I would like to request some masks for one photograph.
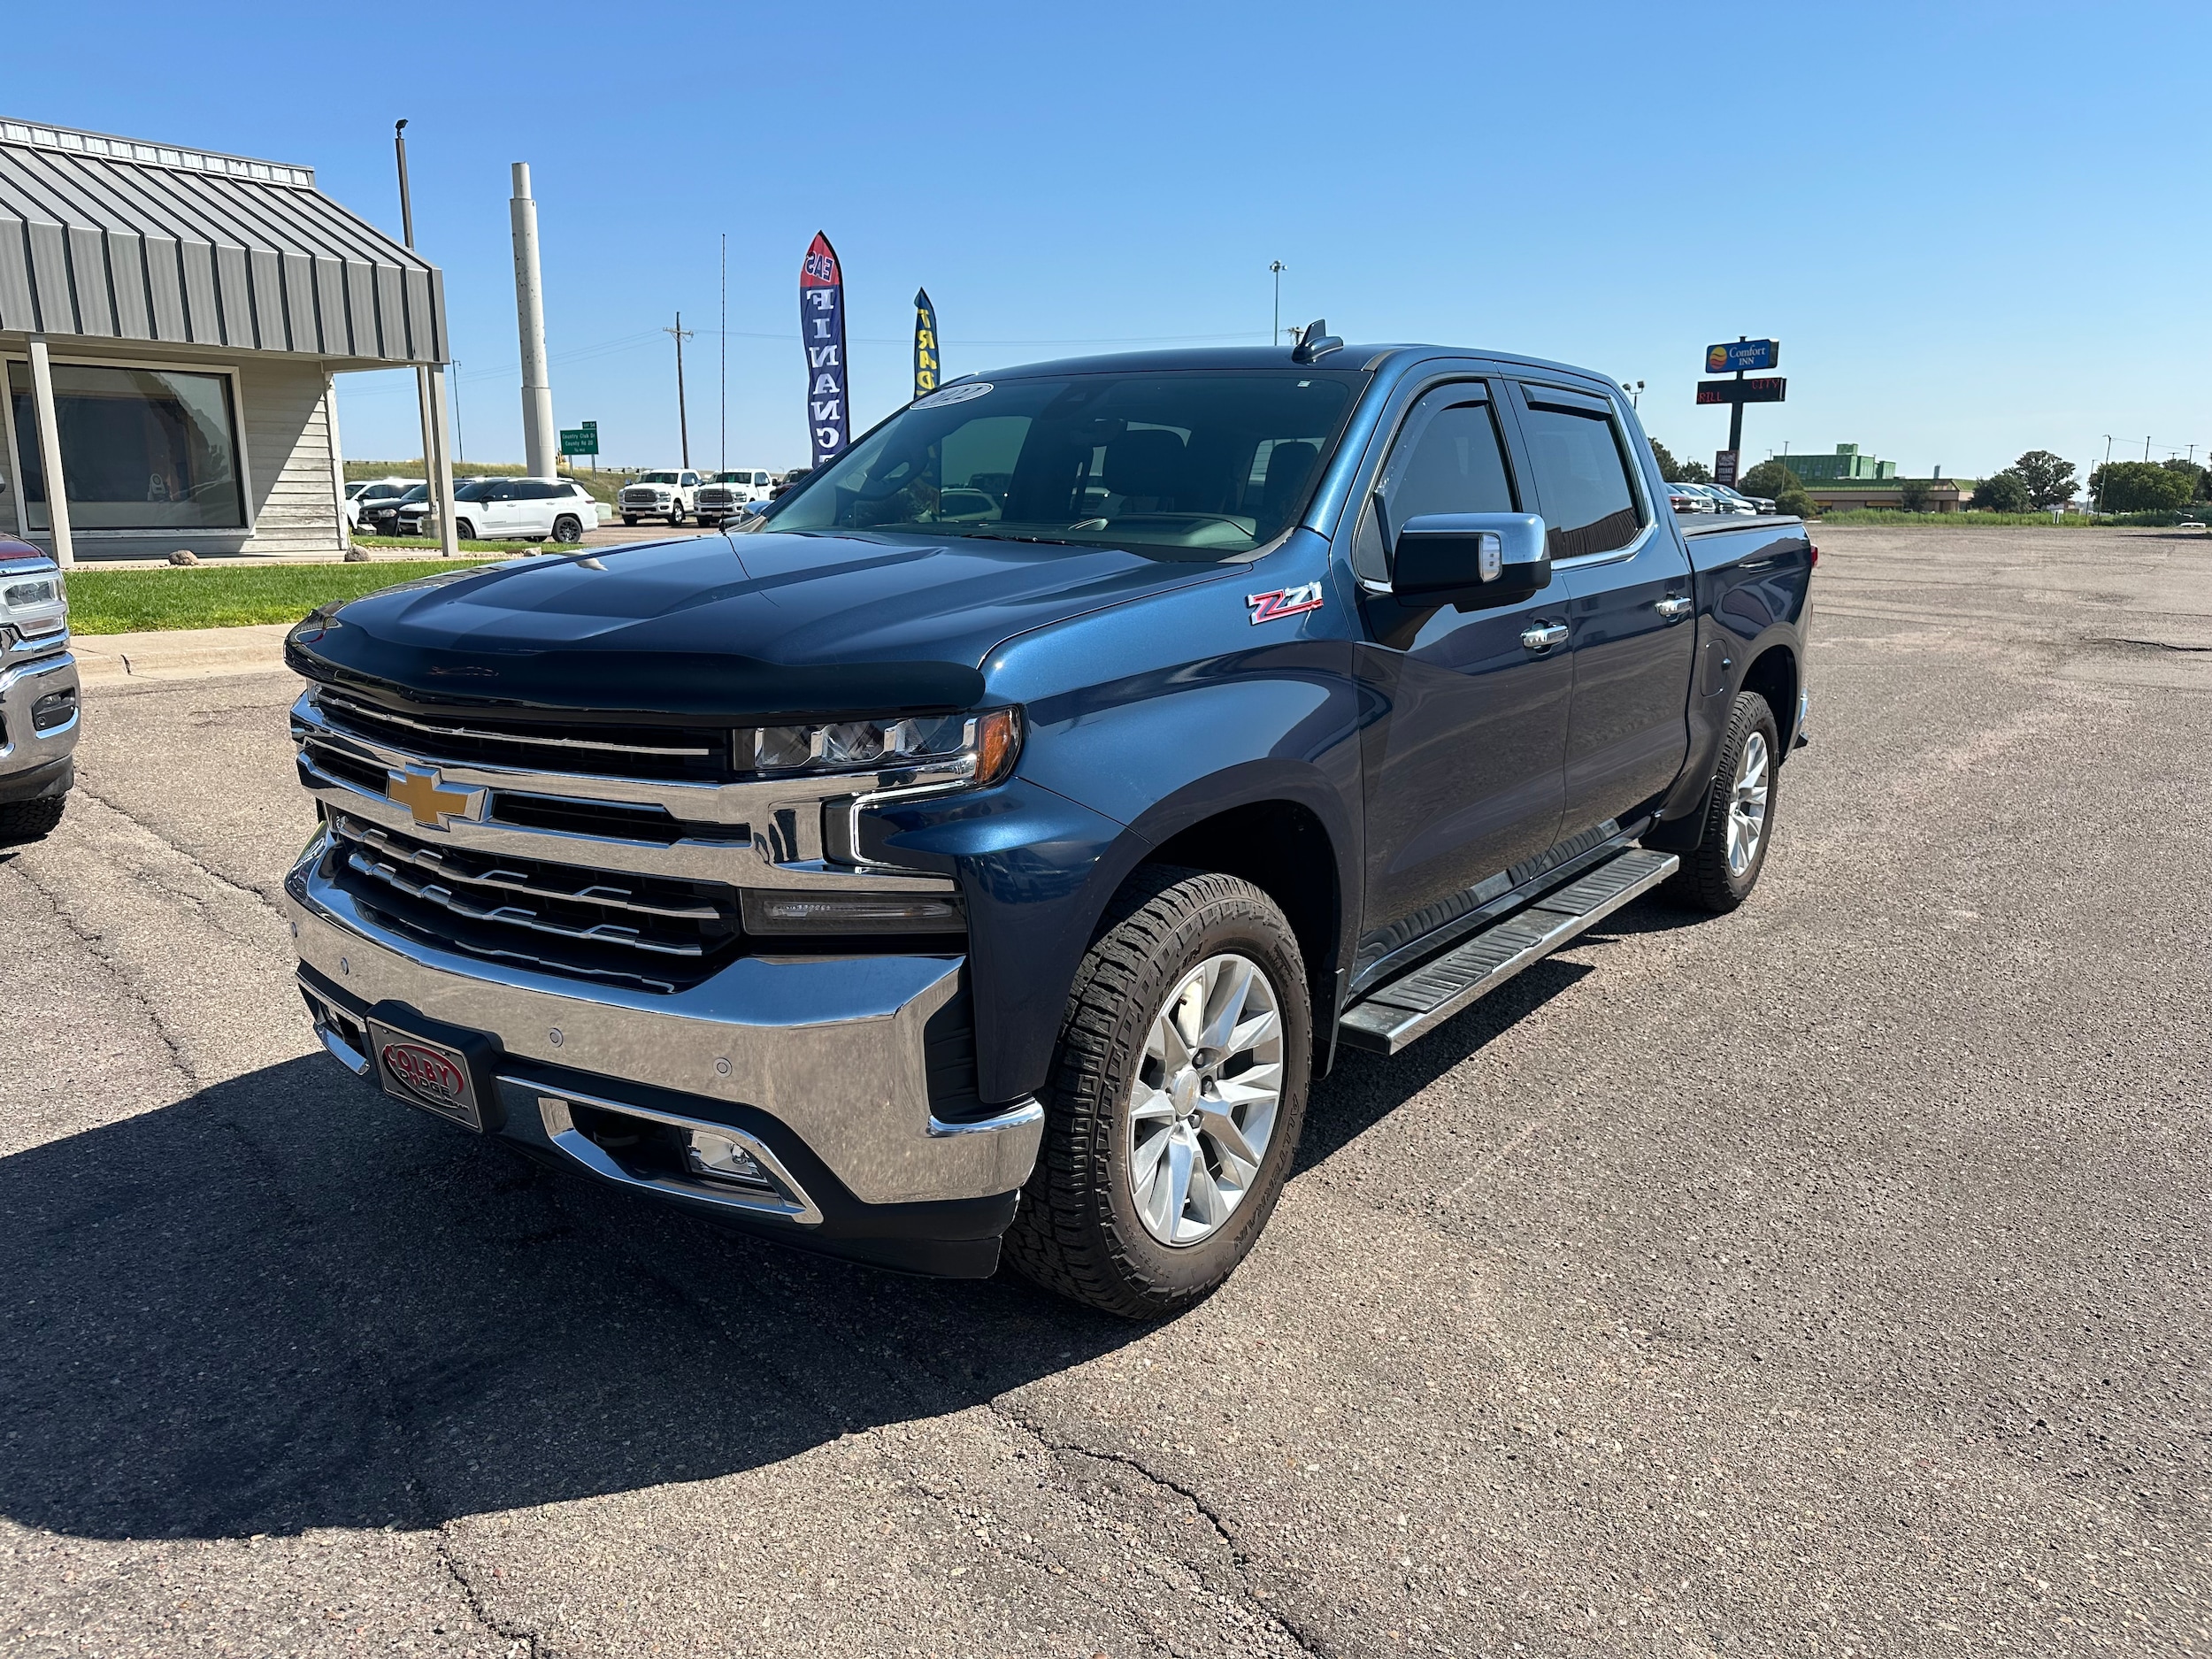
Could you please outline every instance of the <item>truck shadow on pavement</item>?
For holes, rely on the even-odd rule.
[[[331,1527],[431,1527],[454,1517],[727,1474],[784,1459],[849,1432],[960,1410],[1135,1340],[1145,1328],[1086,1312],[1013,1279],[952,1284],[896,1277],[764,1245],[532,1164],[348,1082],[318,1055],[210,1086],[180,1102],[0,1159],[0,1275],[13,1304],[0,1345],[8,1412],[0,1443],[0,1512],[24,1525],[88,1538],[234,1538]],[[1316,1090],[1299,1169],[1310,1168],[1590,969],[1544,963],[1401,1057],[1356,1056]]]

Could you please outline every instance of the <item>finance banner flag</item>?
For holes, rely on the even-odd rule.
[[[926,289],[918,289],[914,303],[917,311],[913,357],[914,376],[914,395],[917,399],[936,389],[940,380],[940,364],[936,314]]]
[[[818,470],[842,456],[849,442],[847,352],[841,270],[833,247],[824,234],[818,233],[808,249],[799,281],[803,344],[807,357],[809,384],[807,405],[813,467]]]

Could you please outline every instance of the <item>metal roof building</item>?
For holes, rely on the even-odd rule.
[[[0,118],[0,368],[8,380],[0,482],[0,526],[80,557],[148,557],[183,547],[205,554],[332,551],[345,546],[342,476],[332,377],[342,372],[441,364],[447,357],[442,274],[432,265],[320,193],[308,168]],[[58,514],[47,486],[57,469],[67,483]]]

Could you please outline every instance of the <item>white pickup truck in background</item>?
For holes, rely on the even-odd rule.
[[[643,517],[664,518],[671,527],[681,526],[687,515],[695,512],[703,474],[688,468],[643,472],[634,482],[620,490],[618,507],[626,526],[636,526]]]
[[[765,467],[720,471],[709,475],[697,494],[695,510],[700,524],[710,526],[740,516],[748,504],[768,500],[777,475]]]

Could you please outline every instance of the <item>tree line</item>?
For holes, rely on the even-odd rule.
[[[2101,511],[2177,511],[2200,502],[2212,503],[2212,468],[2174,457],[2162,462],[2113,462],[2093,468],[2086,485],[2093,505]],[[2067,504],[2078,490],[2076,465],[2045,449],[2024,452],[2012,465],[1977,482],[1967,504],[1974,510],[2011,513],[2041,511]],[[1745,471],[1736,487],[1744,494],[1773,498],[1779,511],[1809,517],[1816,511],[1801,480],[1778,458],[1764,461]],[[1670,482],[1711,483],[1712,474],[1701,462],[1678,460],[1663,444],[1651,441],[1663,478]],[[1914,513],[1926,509],[1933,494],[1933,480],[1896,480],[1901,509]]]

